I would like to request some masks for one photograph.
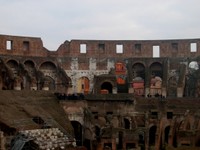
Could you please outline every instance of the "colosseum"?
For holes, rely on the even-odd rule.
[[[77,40],[65,41],[59,46],[57,50],[51,51],[44,47],[42,40],[38,37],[29,37],[6,35],[0,35],[0,130],[0,149],[25,150],[45,149],[96,150],[193,150],[200,149],[200,67],[200,39],[179,39],[157,40]]]

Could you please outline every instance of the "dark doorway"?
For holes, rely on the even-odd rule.
[[[149,146],[154,146],[156,141],[156,133],[157,127],[156,126],[152,126],[149,131]]]
[[[78,146],[82,146],[82,125],[77,121],[71,121],[71,123],[74,129],[74,132],[76,141],[76,145]]]
[[[104,82],[101,86],[101,90],[108,90],[109,93],[112,93],[112,88],[113,90],[112,84],[109,82]]]
[[[118,145],[117,146],[118,149],[122,149],[123,147],[123,132],[120,131],[118,135],[119,141]]]
[[[126,129],[130,129],[130,121],[126,118],[124,118],[124,128]]]
[[[165,143],[169,144],[168,143],[169,135],[170,130],[170,126],[167,126],[165,129],[165,141],[164,139]]]

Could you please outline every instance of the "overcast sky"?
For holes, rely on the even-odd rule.
[[[200,38],[200,0],[0,0],[0,34],[23,36],[41,37],[43,41],[44,47],[50,50],[57,50],[60,44],[67,40],[78,39],[109,40],[137,40],[160,39],[169,39]]]

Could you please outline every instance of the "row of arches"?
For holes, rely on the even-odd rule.
[[[98,126],[94,126],[94,128],[92,132],[91,129],[87,128],[85,128],[77,121],[71,121],[72,126],[74,130],[75,137],[77,146],[84,146],[88,148],[90,150],[95,143],[92,144],[92,141],[100,141],[101,137],[101,133],[105,132]],[[166,126],[161,134],[161,139],[159,140],[157,139],[159,138],[158,133],[158,127],[155,125],[154,125],[150,127],[148,131],[148,146],[150,147],[154,147],[158,144],[160,148],[158,149],[164,149],[167,144],[168,146],[171,139],[172,138],[172,145],[173,147],[177,147],[178,145],[178,138],[176,134],[177,134],[177,132],[175,133],[173,138],[171,136],[171,132],[172,128],[170,126]],[[146,139],[147,139],[145,131],[136,131],[138,136],[138,145],[139,145],[144,148]],[[119,136],[118,139],[119,139],[118,148],[122,148],[123,143],[123,139],[126,134],[122,133],[126,131],[120,131],[118,135]],[[158,143],[156,142],[160,141],[160,143]]]
[[[1,77],[3,81],[2,84],[2,89],[13,89],[17,86],[21,89],[41,90],[46,87],[46,90],[54,90],[58,89],[58,85],[60,84],[61,85],[65,84],[70,85],[71,83],[71,79],[67,75],[64,70],[60,70],[62,69],[54,63],[50,61],[44,62],[37,66],[36,65],[32,60],[27,60],[23,62],[25,63],[21,63],[15,60],[11,59],[6,62],[2,63],[7,70],[5,70],[5,69],[1,71]],[[90,86],[91,82],[88,77],[84,76],[83,76],[79,78],[75,84],[77,93],[82,93],[86,94],[90,92]],[[101,90],[106,90],[109,92],[107,93],[112,93],[113,87],[112,83],[108,82],[104,82],[100,85]],[[66,78],[64,84],[63,82],[63,78]],[[63,75],[59,72],[64,72]],[[62,77],[58,76],[61,75]]]
[[[22,63],[12,59],[11,59],[6,62],[5,63],[2,59],[1,63],[1,70],[0,74],[1,80],[1,88],[4,90],[9,90],[13,89],[18,90],[26,89],[31,90],[49,90],[62,89],[64,86],[65,90],[69,85],[71,81],[70,80],[70,79],[60,67],[55,65],[53,62],[48,61],[41,63],[38,68],[35,63],[31,60],[27,60]]]
[[[140,63],[136,62],[138,63],[133,64],[132,68],[131,77],[131,81],[135,96],[144,96],[145,94],[145,89],[144,91],[145,85],[149,83],[150,90],[149,91],[148,95],[150,96],[154,96],[157,94],[161,95],[162,93],[162,88],[163,70],[163,66],[161,63],[157,62],[152,63],[147,70],[144,65],[145,64]],[[147,79],[147,77],[149,78],[151,79]]]

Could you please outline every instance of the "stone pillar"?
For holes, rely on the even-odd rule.
[[[129,87],[129,89],[128,93],[132,93],[130,94],[134,93],[134,91],[133,87]]]
[[[5,139],[2,131],[0,131],[0,150],[6,150],[5,147]]]
[[[182,87],[178,87],[177,90],[177,97],[183,97],[183,88]]]
[[[162,87],[162,94],[161,92],[162,96],[166,97],[167,95],[166,87]]]
[[[14,83],[14,90],[21,90],[21,85],[22,81],[21,77],[17,76],[16,78],[15,76]]]
[[[117,88],[115,86],[112,91],[113,94],[117,94]]]
[[[150,95],[150,89],[151,88],[147,87],[145,89],[145,96],[146,98],[149,93]]]
[[[68,86],[67,94],[73,94],[73,87],[71,85],[69,88]]]
[[[31,80],[30,90],[37,90],[37,81],[35,77],[32,77]]]

